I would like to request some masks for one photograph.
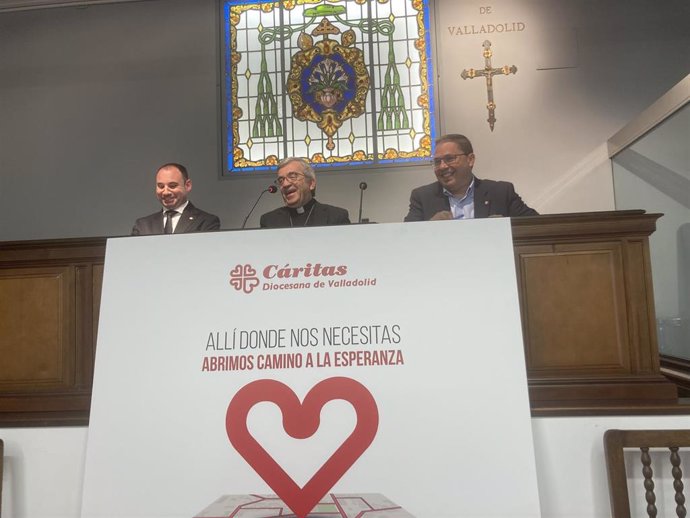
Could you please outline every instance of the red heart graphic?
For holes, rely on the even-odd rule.
[[[344,377],[332,377],[318,383],[309,392],[302,403],[288,386],[278,381],[265,379],[252,382],[240,389],[229,404],[226,415],[226,429],[230,442],[238,452],[299,518],[304,518],[329,491],[371,444],[378,430],[378,409],[373,396],[363,385],[352,379]],[[338,399],[348,401],[355,409],[357,420],[354,430],[301,489],[249,432],[247,425],[247,415],[255,404],[266,401],[275,403],[282,410],[284,430],[293,438],[302,439],[310,437],[318,430],[320,423],[320,412],[325,403]]]

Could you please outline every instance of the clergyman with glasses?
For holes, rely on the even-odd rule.
[[[264,214],[260,217],[260,228],[282,228],[316,226],[341,225],[350,223],[348,211],[342,208],[320,203],[315,199],[316,177],[314,170],[310,164],[302,158],[291,157],[282,160],[278,165],[276,183],[286,205]]]
[[[459,134],[448,134],[437,139],[433,163],[437,181],[414,189],[411,193],[409,211],[404,221],[418,221],[483,218],[497,216],[513,217],[538,215],[537,211],[527,206],[516,192],[512,183],[477,178],[472,171],[475,161],[472,145],[468,138]]]

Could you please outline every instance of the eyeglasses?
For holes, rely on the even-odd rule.
[[[440,167],[444,163],[449,165],[457,161],[460,156],[467,156],[467,153],[461,153],[459,154],[450,154],[437,158],[433,158],[433,163],[434,167]]]
[[[276,185],[281,186],[287,181],[290,181],[290,183],[294,183],[301,178],[307,176],[303,173],[297,172],[290,172],[283,176],[279,176],[274,182]]]

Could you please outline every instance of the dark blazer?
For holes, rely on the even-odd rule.
[[[312,212],[305,226],[322,226],[350,224],[349,215],[347,210],[342,208],[320,203],[315,200]],[[260,228],[291,228],[290,211],[295,210],[284,206],[264,214],[260,217]]]
[[[173,233],[176,234],[220,230],[220,222],[219,217],[196,208],[190,201],[182,213]],[[148,216],[137,219],[132,230],[132,235],[151,235],[164,233],[164,218],[162,210]]]
[[[501,181],[483,180],[475,177],[474,184],[474,218],[484,218],[494,216],[506,216],[510,217],[538,215],[537,211],[526,205],[515,191],[512,183]],[[427,221],[439,211],[450,211],[450,204],[448,198],[443,192],[441,184],[437,182],[416,188],[411,192],[409,211],[403,221]]]

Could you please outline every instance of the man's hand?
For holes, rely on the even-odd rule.
[[[441,211],[434,214],[435,215],[430,218],[430,221],[441,220],[452,220],[453,216],[451,211]]]

